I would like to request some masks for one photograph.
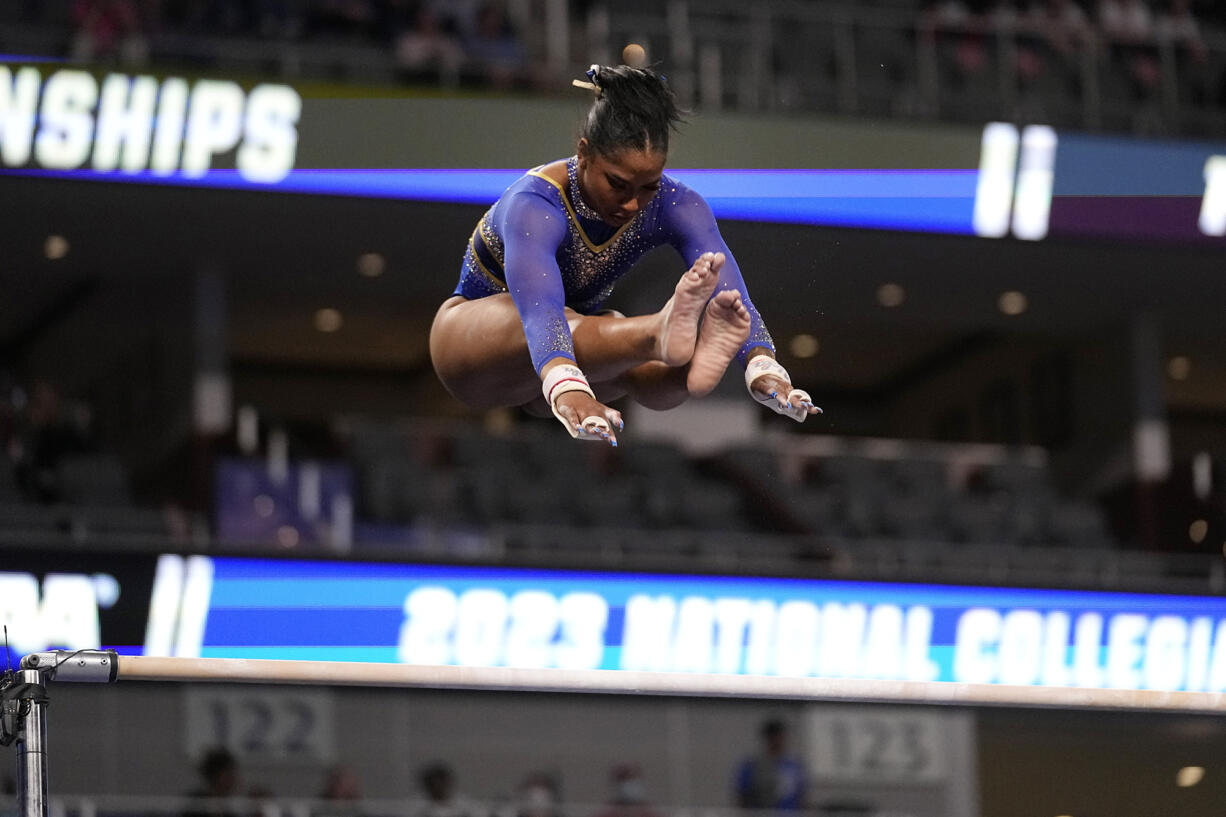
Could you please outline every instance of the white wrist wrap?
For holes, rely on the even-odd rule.
[[[607,433],[609,429],[608,422],[603,417],[593,416],[584,419],[581,427],[575,427],[557,410],[556,401],[559,396],[568,392],[581,391],[595,399],[595,396],[585,376],[577,366],[569,364],[553,366],[545,375],[542,382],[542,392],[554,415],[568,431],[572,437],[589,440],[603,440],[604,438],[599,432],[593,433],[587,430],[587,426],[593,425]]]
[[[745,381],[747,389],[754,400],[770,408],[779,414],[790,417],[798,422],[803,422],[809,414],[808,408],[802,405],[794,405],[803,402],[812,404],[811,397],[803,390],[794,387],[787,395],[786,404],[776,397],[755,391],[752,384],[761,377],[771,375],[790,385],[791,379],[785,368],[774,359],[767,355],[757,355],[748,362],[745,372]]]

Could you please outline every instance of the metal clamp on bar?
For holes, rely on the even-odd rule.
[[[31,653],[23,658],[20,665],[23,669],[40,671],[48,680],[73,682],[112,683],[116,680],[118,669],[118,656],[115,651],[87,649],[74,651],[60,650]]]
[[[26,718],[32,705],[46,704],[48,698],[46,688],[42,681],[42,676],[35,672],[6,672],[0,679],[0,746],[9,746],[24,732]]]

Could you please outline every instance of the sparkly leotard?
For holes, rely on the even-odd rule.
[[[470,238],[455,293],[471,300],[509,291],[521,316],[532,359],[537,371],[556,356],[574,360],[573,342],[563,309],[566,305],[584,315],[599,311],[616,283],[647,251],[667,243],[678,251],[688,267],[704,252],[722,252],[727,256],[716,290],[737,289],[751,316],[750,336],[737,355],[744,365],[747,353],[756,346],[774,350],[772,339],[748,295],[740,270],[719,231],[709,206],[696,192],[664,174],[658,194],[626,224],[618,228],[601,221],[578,194],[576,157],[567,160],[570,194],[536,167],[512,184],[484,215]]]

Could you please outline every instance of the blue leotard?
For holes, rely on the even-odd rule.
[[[726,256],[716,291],[736,289],[751,316],[750,336],[737,355],[743,366],[748,352],[757,346],[774,350],[773,340],[748,295],[740,270],[720,233],[711,210],[699,194],[667,175],[662,176],[658,194],[626,224],[618,228],[601,221],[582,201],[574,181],[578,159],[572,157],[567,161],[572,198],[568,198],[562,186],[541,172],[544,166],[531,170],[511,185],[483,216],[469,240],[455,294],[474,299],[509,291],[521,317],[533,364],[538,371],[555,356],[575,360],[571,334],[563,310],[566,305],[583,315],[599,311],[616,283],[646,252],[665,243],[674,247],[689,266],[704,252],[723,252]]]

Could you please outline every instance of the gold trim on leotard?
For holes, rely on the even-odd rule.
[[[475,243],[480,237],[480,230],[485,221],[483,216],[470,236],[468,249],[475,265],[491,282],[504,289],[507,287],[505,280],[498,278],[483,262],[475,247]],[[484,238],[480,240],[485,244]]]
[[[564,187],[558,182],[541,172],[539,167],[528,171],[528,175],[534,176],[542,179],[556,188],[567,212],[587,248],[594,253],[599,253],[606,249],[619,238],[624,231],[634,223],[635,219],[632,219],[622,226],[607,240],[599,245],[594,244],[586,233],[571,203],[567,197]]]

